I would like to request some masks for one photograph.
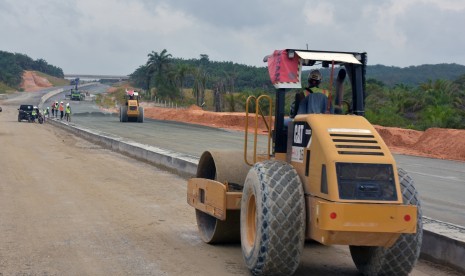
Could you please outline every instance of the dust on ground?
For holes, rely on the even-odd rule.
[[[382,137],[393,153],[459,161],[465,161],[465,130],[453,129],[431,128],[425,131],[420,131],[391,127],[375,126],[375,128]],[[145,117],[160,120],[182,121],[183,122],[203,125],[220,128],[243,131],[245,130],[246,114],[244,113],[216,112],[206,111],[194,105],[186,109],[179,109],[156,107],[145,106],[144,113]],[[259,120],[259,133],[267,133],[266,127],[262,120]],[[254,119],[253,115],[249,115],[249,130],[253,130],[254,124]]]
[[[53,86],[46,78],[38,76],[35,72],[31,71],[24,71],[22,78],[22,82],[20,86],[25,92],[31,92],[36,91]]]

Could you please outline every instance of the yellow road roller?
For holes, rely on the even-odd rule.
[[[119,116],[120,122],[136,122],[143,123],[144,121],[144,111],[143,107],[139,106],[140,97],[138,93],[133,90],[126,90],[125,100],[125,104],[121,106],[120,105]]]
[[[348,245],[355,265],[363,275],[409,275],[419,257],[422,240],[422,216],[420,200],[412,178],[403,170],[397,167],[395,160],[381,137],[372,125],[364,118],[366,53],[286,49],[276,51],[265,57],[271,82],[276,88],[274,106],[271,96],[249,97],[246,105],[247,119],[250,113],[253,122],[246,121],[244,150],[205,151],[199,160],[196,178],[188,179],[187,192],[187,203],[194,207],[200,237],[205,243],[214,244],[240,241],[245,264],[254,275],[292,275],[299,266],[305,240],[312,240],[325,245]],[[325,90],[318,87],[321,77],[316,70],[310,71],[305,95],[300,93],[291,118],[284,116],[285,94],[293,90],[302,88],[302,70],[306,68],[325,68],[329,75],[329,89]],[[269,127],[267,151],[257,150],[257,128],[259,120],[264,120]],[[249,124],[255,124],[253,145],[247,145]]]

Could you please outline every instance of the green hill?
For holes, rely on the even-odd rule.
[[[60,78],[64,78],[63,70],[61,68],[48,64],[44,59],[40,59],[34,60],[28,56],[24,54],[16,53],[11,53],[4,51],[0,51],[0,83],[4,83],[0,87],[8,87],[4,89],[6,90],[10,88],[18,88],[22,80],[22,74],[24,70],[29,70],[38,71],[54,77]],[[1,93],[6,91],[0,91]]]
[[[448,80],[452,81],[465,74],[465,66],[457,64],[437,64],[433,65],[425,64],[426,65],[415,66],[411,66],[403,68],[397,67],[390,67],[382,65],[378,65],[368,66],[367,71],[367,78],[372,78],[381,81],[387,85],[392,86],[398,84],[402,84],[415,86],[430,81],[428,80],[435,81],[439,79]]]

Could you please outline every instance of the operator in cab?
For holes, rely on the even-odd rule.
[[[308,87],[305,88],[305,98],[298,104],[297,114],[308,114],[333,113],[331,104],[328,110],[328,91],[319,87],[322,80],[322,76],[319,70],[311,70],[308,76]]]

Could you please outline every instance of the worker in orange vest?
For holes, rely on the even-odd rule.
[[[64,116],[64,106],[63,101],[61,101],[59,107],[60,115],[60,119],[62,120]]]

